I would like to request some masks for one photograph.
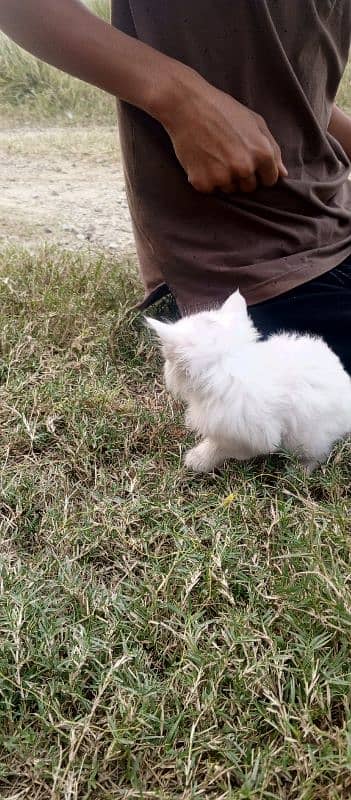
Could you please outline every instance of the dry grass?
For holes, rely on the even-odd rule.
[[[33,158],[33,161],[43,159],[43,164],[50,162],[50,158],[74,159],[82,161],[87,165],[87,169],[92,162],[108,163],[110,165],[120,157],[120,147],[116,127],[75,125],[68,128],[62,126],[50,126],[39,130],[35,128],[24,128],[18,131],[15,127],[14,132],[0,129],[0,152],[4,158],[9,159]]]
[[[351,114],[351,62],[349,61],[345,71],[338,95],[338,103],[343,107],[346,112]]]
[[[14,44],[0,33],[0,92],[1,126],[15,125],[17,126],[38,124],[64,124],[68,126],[83,122],[88,125],[110,125],[115,123],[116,116],[114,99],[101,91],[67,75],[38,60]],[[109,18],[109,0],[89,0],[88,4],[94,12],[107,19]]]
[[[170,403],[159,382],[159,361],[140,319],[128,310],[137,293],[133,266],[46,251],[34,258],[18,252],[3,254],[0,271],[1,389],[1,510],[0,797],[60,800],[131,798],[331,800],[350,797],[350,501],[350,445],[346,445],[308,483],[295,463],[270,461],[230,467],[217,477],[189,477],[182,468],[180,454],[186,439],[179,409]]]

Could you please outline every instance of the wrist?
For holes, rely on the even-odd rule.
[[[155,82],[150,92],[147,112],[161,123],[166,130],[171,133],[174,126],[175,120],[185,104],[189,102],[189,98],[195,100],[197,83],[204,81],[197,73],[190,68],[170,58],[168,63],[162,74],[162,78]]]

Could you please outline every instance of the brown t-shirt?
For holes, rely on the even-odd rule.
[[[350,163],[339,143],[327,133],[332,106],[348,55],[351,27],[351,0],[182,0],[113,0],[113,25],[192,67],[211,83],[263,116],[281,148],[290,175],[272,188],[259,187],[253,195],[201,195],[192,188],[175,156],[170,139],[162,127],[148,115],[127,104],[119,104],[119,121],[128,196],[145,292],[144,306],[170,288],[183,312],[211,305],[223,299],[238,285],[250,304],[268,299],[311,279],[333,267],[351,253],[351,183],[347,181]]]

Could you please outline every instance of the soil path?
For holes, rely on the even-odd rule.
[[[0,248],[10,244],[27,246],[32,250],[45,243],[57,244],[67,249],[82,249],[105,250],[119,254],[134,254],[134,245],[124,186],[123,174],[116,131],[109,128],[78,128],[23,129],[0,130]]]

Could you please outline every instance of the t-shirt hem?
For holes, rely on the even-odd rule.
[[[245,281],[250,273],[251,267],[245,268],[245,275],[241,274],[242,268],[233,271],[233,291],[238,285],[249,306],[254,306],[277,297],[326,273],[337,266],[351,254],[351,244],[336,256],[335,254],[316,259],[310,256],[302,255],[303,263],[293,270],[291,261],[296,260],[296,255],[284,260],[284,269],[276,277],[268,279],[259,283],[250,289],[246,288]],[[136,304],[135,308],[142,312],[169,294],[173,294],[182,315],[189,313],[189,308],[193,306],[194,297],[188,298],[173,283],[172,290],[164,280],[150,291],[146,291],[143,299]],[[215,308],[219,298],[223,300],[221,289],[220,271],[218,277],[218,292],[214,291],[211,296],[199,297],[197,306],[200,311],[202,306],[208,308],[212,303]],[[261,266],[263,270],[268,267],[267,263],[263,265],[256,265],[251,268],[256,270]]]
[[[328,257],[324,256],[322,260],[316,260],[308,256],[304,258],[304,263],[300,266],[293,270],[289,269],[281,272],[278,276],[273,279],[269,279],[248,290],[243,289],[243,293],[247,302],[248,306],[255,305],[281,295],[326,273],[340,264],[351,254],[351,244],[340,253],[337,258],[335,254]],[[289,258],[285,263],[285,268],[289,267]]]

